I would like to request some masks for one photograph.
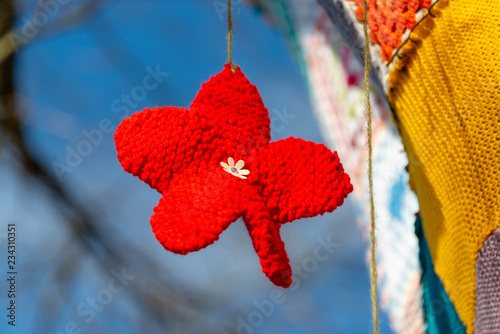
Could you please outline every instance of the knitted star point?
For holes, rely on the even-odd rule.
[[[349,176],[345,173],[336,152],[332,152],[322,144],[317,144],[292,137],[270,143],[270,122],[268,113],[255,86],[250,83],[238,67],[233,72],[228,64],[224,69],[204,84],[189,109],[172,107],[146,109],[123,120],[115,132],[115,141],[119,160],[124,169],[136,176],[161,193],[162,197],[151,218],[151,225],[157,239],[167,250],[179,254],[185,254],[202,249],[218,240],[220,234],[233,222],[242,217],[250,235],[264,272],[275,285],[287,288],[292,282],[292,270],[279,232],[282,225],[297,219],[319,215],[332,211],[340,205],[352,190]]]

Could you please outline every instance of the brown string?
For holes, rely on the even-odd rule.
[[[367,128],[368,163],[369,194],[370,202],[370,252],[371,256],[370,267],[371,294],[372,306],[372,315],[374,323],[374,334],[379,334],[378,315],[377,290],[377,282],[376,259],[375,244],[376,240],[375,235],[375,230],[376,226],[375,221],[375,213],[373,189],[373,169],[372,162],[373,158],[372,135],[372,114],[370,102],[369,79],[370,66],[369,51],[369,41],[367,19],[367,14],[368,8],[367,1],[363,0],[364,10],[363,20],[364,36],[365,43],[364,47],[365,63],[364,75],[365,85],[365,100],[366,106]]]
[[[232,19],[231,4],[231,0],[228,0],[227,5],[227,12],[228,12],[227,16],[228,26],[227,41],[228,47],[227,45],[228,53],[228,65],[229,63],[234,74],[236,66],[233,64],[232,57]]]

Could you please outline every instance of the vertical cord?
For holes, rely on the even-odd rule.
[[[375,211],[373,195],[372,154],[373,156],[372,139],[372,114],[370,102],[369,81],[370,62],[369,57],[369,40],[367,22],[367,14],[368,8],[367,1],[363,0],[364,10],[363,19],[364,37],[365,43],[364,47],[365,59],[365,68],[364,72],[365,86],[365,98],[366,106],[367,128],[368,161],[369,196],[370,198],[370,246],[371,260],[370,262],[371,284],[372,315],[374,323],[374,334],[379,334],[378,317],[377,294],[377,278],[375,250]]]
[[[228,62],[234,74],[235,68],[235,67],[232,60],[232,19],[231,4],[231,0],[227,0],[227,15],[228,27],[227,38]]]

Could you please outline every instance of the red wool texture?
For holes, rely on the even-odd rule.
[[[297,219],[319,215],[332,211],[339,206],[353,189],[349,177],[344,171],[336,152],[332,152],[322,144],[317,144],[293,137],[270,143],[270,121],[267,110],[255,86],[249,82],[238,67],[234,73],[226,64],[224,70],[204,84],[189,109],[172,107],[163,107],[143,110],[122,121],[115,134],[115,140],[119,160],[124,169],[136,176],[161,193],[162,197],[151,218],[151,225],[157,239],[167,250],[179,254],[185,254],[202,249],[218,240],[219,236],[231,223],[242,217],[249,232],[264,272],[275,285],[287,288],[292,282],[292,272],[280,233],[281,225]],[[243,159],[245,169],[249,171],[246,179],[235,176],[221,167],[221,162],[228,163],[228,158],[233,158],[235,163]]]

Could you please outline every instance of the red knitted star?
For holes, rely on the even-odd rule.
[[[267,111],[255,86],[249,82],[238,67],[233,74],[228,64],[224,70],[205,83],[188,110],[184,108],[164,107],[143,110],[122,121],[115,134],[115,140],[119,159],[124,169],[133,174],[161,193],[162,197],[151,218],[151,225],[157,239],[168,250],[181,255],[202,249],[218,240],[220,234],[233,222],[242,216],[250,235],[264,272],[275,285],[289,287],[292,281],[289,261],[279,232],[282,225],[293,220],[331,212],[340,205],[352,190],[349,177],[344,171],[338,157],[322,144],[317,144],[293,137],[270,143],[270,122]]]

